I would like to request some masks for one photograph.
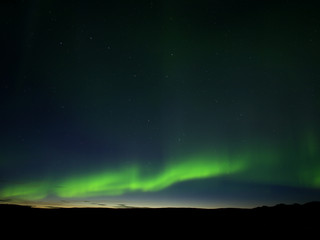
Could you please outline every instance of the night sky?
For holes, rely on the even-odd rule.
[[[280,203],[298,203],[320,200],[320,16],[317,1],[212,0],[186,1],[167,0],[111,1],[8,0],[0,3],[1,46],[0,101],[0,202],[38,206],[175,207],[248,207]]]

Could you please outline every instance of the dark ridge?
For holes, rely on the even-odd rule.
[[[320,215],[320,202],[312,202],[304,204],[295,204],[289,205],[281,204],[271,207],[259,207],[251,209],[232,208],[210,209],[184,208],[120,208],[116,209],[108,208],[52,208],[48,209],[36,208],[7,204],[0,204],[1,219],[4,220],[2,226],[23,226],[28,228],[44,228],[54,226],[54,228],[77,228],[83,230],[95,229],[99,231],[108,228],[108,231],[115,230],[120,231],[124,234],[129,234],[130,231],[144,231],[149,230],[158,231],[169,231],[178,232],[184,235],[194,234],[213,234],[213,231],[223,232],[231,234],[238,232],[249,231],[247,232],[257,231],[265,233],[282,232],[286,234],[299,232],[305,234],[318,231],[319,225],[318,219]]]

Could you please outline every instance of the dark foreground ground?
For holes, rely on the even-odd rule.
[[[275,236],[280,233],[289,236],[289,235],[307,237],[309,234],[316,237],[320,232],[320,202],[312,202],[301,205],[297,204],[289,205],[280,204],[273,207],[261,207],[250,209],[212,209],[172,208],[154,209],[144,208],[122,209],[92,208],[46,209],[38,209],[25,206],[9,205],[4,204],[0,205],[1,223],[2,234],[10,229],[10,234],[22,234],[25,238],[30,234],[34,234],[40,231],[47,233],[42,236],[46,238],[61,231],[61,237],[67,234],[73,238],[90,236],[91,240],[95,234],[104,235],[98,238],[107,239],[116,239],[108,235],[117,234],[117,238],[128,237],[136,238],[138,237],[147,238],[165,237],[171,239],[173,235],[181,239],[187,237],[199,239],[208,238],[213,240],[216,234],[228,236],[244,236],[248,234],[254,234],[259,238],[269,235]]]

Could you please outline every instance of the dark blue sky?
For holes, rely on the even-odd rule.
[[[300,202],[320,200],[320,132],[319,61],[320,47],[319,43],[320,19],[315,1],[146,1],[33,1],[5,1],[1,6],[2,45],[0,99],[0,195],[1,201],[40,205],[52,205],[98,203],[114,206],[121,204],[145,206],[253,206],[281,202]]]

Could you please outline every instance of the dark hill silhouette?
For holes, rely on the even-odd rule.
[[[103,208],[74,208],[42,209],[23,206],[4,204],[0,204],[0,210],[3,229],[7,226],[20,228],[21,226],[27,229],[50,229],[51,232],[60,229],[76,229],[72,234],[80,234],[86,230],[94,229],[94,232],[107,230],[107,232],[116,231],[126,235],[147,231],[153,231],[154,237],[165,232],[169,232],[186,236],[198,236],[197,234],[211,235],[222,232],[228,234],[235,235],[248,232],[259,232],[259,234],[276,233],[282,232],[286,235],[292,233],[296,234],[298,232],[304,235],[313,232],[317,232],[320,225],[318,219],[320,215],[320,202],[311,202],[304,204],[297,204],[289,205],[281,204],[271,207],[259,207],[251,209],[230,208],[214,209],[180,208],[123,208],[119,209]]]

